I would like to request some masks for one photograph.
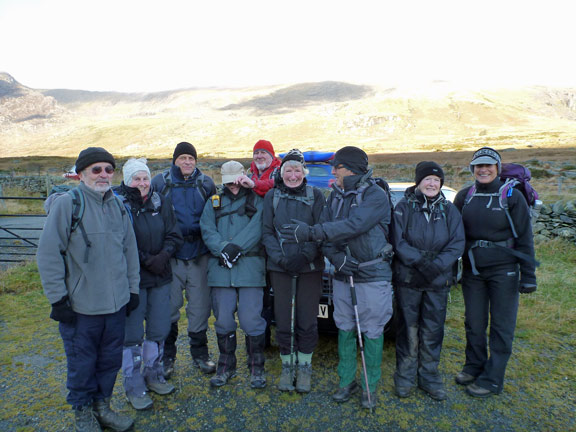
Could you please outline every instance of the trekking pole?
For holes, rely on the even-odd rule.
[[[290,327],[291,337],[290,360],[290,366],[291,376],[293,380],[295,376],[294,359],[294,351],[295,333],[294,329],[295,323],[295,307],[296,293],[298,277],[297,275],[292,275],[291,292],[291,320]]]
[[[366,388],[368,399],[369,409],[371,414],[372,412],[371,395],[369,385],[367,372],[365,358],[364,349],[361,330],[357,304],[357,299],[353,276],[350,276],[350,289],[352,300],[352,304],[354,309],[356,324],[358,337],[360,350]]]

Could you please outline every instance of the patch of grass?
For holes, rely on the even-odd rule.
[[[30,261],[15,266],[0,273],[0,294],[5,294],[9,293],[16,294],[20,294],[35,291],[41,291],[42,288],[36,262],[34,261]]]

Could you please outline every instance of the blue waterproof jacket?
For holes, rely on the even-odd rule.
[[[152,190],[170,196],[175,212],[179,227],[185,240],[183,245],[176,253],[173,257],[184,260],[190,260],[207,253],[208,251],[202,240],[200,226],[200,219],[205,203],[216,191],[215,185],[213,181],[209,176],[205,175],[197,168],[191,176],[185,180],[179,167],[173,164],[169,171],[170,179],[170,186],[165,189],[167,172],[156,175],[152,181]],[[198,191],[198,178],[202,176],[201,186],[205,192]]]

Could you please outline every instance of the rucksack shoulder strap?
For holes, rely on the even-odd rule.
[[[76,187],[67,192],[72,196],[73,209],[72,212],[72,221],[71,225],[70,236],[79,227],[86,246],[84,257],[84,263],[88,263],[89,251],[92,246],[82,222],[82,220],[85,208],[85,200],[83,192],[77,187]]]
[[[172,186],[172,181],[171,170],[167,170],[162,173],[162,178],[164,183],[160,193],[165,196],[169,193],[170,189]]]
[[[76,187],[67,192],[72,198],[73,208],[72,213],[72,217],[71,232],[74,232],[78,227],[82,219],[85,207],[84,194]]]

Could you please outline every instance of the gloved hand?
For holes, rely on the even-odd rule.
[[[170,254],[167,251],[163,250],[156,255],[149,255],[145,262],[145,265],[148,270],[154,274],[163,274],[166,270],[170,258]]]
[[[280,234],[283,240],[289,243],[301,243],[305,242],[310,241],[310,231],[311,227],[306,223],[292,218],[292,224],[284,224],[280,229]]]
[[[292,275],[296,275],[300,273],[304,268],[304,267],[308,262],[308,258],[303,254],[299,253],[285,258],[284,266],[288,273]]]
[[[529,294],[534,292],[537,290],[537,286],[536,284],[520,283],[519,288],[519,293],[522,294]]]
[[[359,267],[359,263],[353,257],[342,252],[333,259],[333,263],[337,272],[339,272],[346,276],[354,276],[354,274],[358,272]]]
[[[221,253],[221,255],[219,259],[219,265],[222,267],[230,269],[234,266],[233,265],[228,259],[227,255],[226,255],[223,253]]]
[[[429,252],[425,252],[421,254],[423,256],[416,266],[416,269],[425,276],[427,280],[431,281],[437,278],[444,270],[434,263],[434,259],[437,254]]]
[[[231,264],[235,263],[240,257],[242,251],[241,247],[233,243],[229,243],[223,248],[222,253]]]
[[[139,305],[139,295],[134,293],[130,293],[130,299],[126,307],[126,316],[129,316],[133,310],[134,311]]]
[[[49,317],[58,322],[72,324],[76,322],[76,314],[73,310],[70,303],[68,295],[62,297],[59,301],[52,304],[52,309]]]

